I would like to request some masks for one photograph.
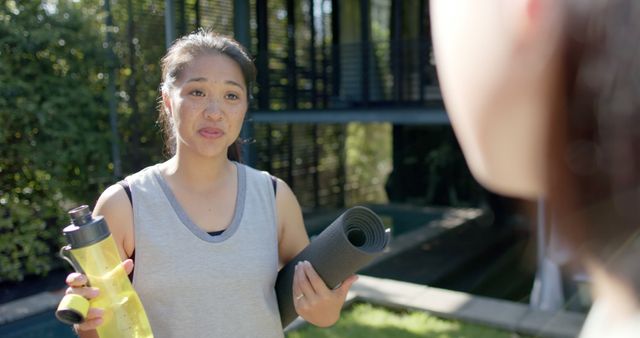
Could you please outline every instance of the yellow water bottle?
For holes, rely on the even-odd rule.
[[[103,322],[97,329],[98,335],[102,338],[145,338],[153,336],[147,317],[141,302],[121,264],[120,257],[114,240],[111,235],[106,222],[102,216],[92,217],[89,206],[83,205],[68,212],[72,223],[63,229],[63,235],[69,244],[61,249],[61,255],[72,264],[75,270],[86,275],[90,285],[99,289],[99,295],[90,301],[78,295],[66,295],[60,303],[56,312],[56,317],[63,322],[71,324],[81,323],[85,319],[89,306],[104,309]]]

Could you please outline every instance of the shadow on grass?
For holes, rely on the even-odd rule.
[[[454,329],[442,331],[422,332],[414,332],[409,330],[396,327],[373,327],[365,325],[354,324],[347,328],[333,329],[322,329],[304,330],[297,332],[290,333],[286,338],[342,338],[346,337],[353,338],[376,338],[380,337],[395,338],[439,338],[492,337],[498,337],[494,335],[479,336],[475,333],[463,332],[464,330],[456,330]],[[511,337],[507,335],[503,337]]]
[[[525,337],[515,333],[496,331],[489,329],[483,332],[476,329],[469,329],[465,328],[434,331],[428,331],[416,332],[408,329],[404,329],[396,327],[373,327],[365,325],[360,325],[354,324],[347,328],[333,329],[315,329],[297,331],[288,334],[286,338],[342,338],[346,337],[353,338],[416,338],[512,338]]]
[[[438,318],[422,312],[399,312],[362,303],[356,305],[344,312],[341,319],[335,326],[325,329],[309,326],[297,331],[290,332],[286,338],[336,338],[340,337],[359,338],[467,338],[514,338],[522,336],[511,332],[503,331],[479,325]]]

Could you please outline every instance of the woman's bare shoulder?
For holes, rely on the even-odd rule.
[[[121,252],[125,257],[129,257],[133,251],[134,247],[133,214],[132,205],[123,187],[118,184],[114,184],[106,189],[100,196],[93,211],[94,216],[99,215],[104,217],[114,238]]]

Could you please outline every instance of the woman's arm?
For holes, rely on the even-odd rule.
[[[111,232],[112,236],[116,243],[122,260],[130,257],[133,252],[134,248],[133,215],[132,204],[123,188],[119,184],[115,184],[106,189],[101,195],[96,203],[93,213],[93,216],[102,215],[107,223]]]
[[[356,276],[349,277],[337,288],[333,290],[329,289],[309,262],[300,262],[295,269],[293,287],[292,288],[294,303],[297,313],[309,322],[317,326],[324,327],[333,325],[339,318],[340,312],[346,298],[348,291],[357,278]],[[280,267],[284,266],[309,244],[309,239],[304,224],[301,209],[294,194],[285,182],[278,179],[277,188],[276,203],[278,218]]]
[[[300,206],[295,195],[284,181],[277,179],[277,184],[276,205],[278,220],[278,237],[279,257],[280,269],[290,261],[309,244],[309,238],[306,231]]]
[[[133,251],[134,246],[133,235],[133,217],[132,208],[127,196],[122,187],[118,185],[113,185],[104,191],[99,198],[93,212],[94,216],[103,215],[118,249],[121,259],[125,260],[123,264],[126,272],[129,273],[133,270],[133,260],[127,259]],[[88,299],[95,298],[100,291],[96,288],[86,287],[87,280],[85,276],[79,273],[72,273],[67,276],[66,282],[69,287],[66,291],[67,294],[72,293],[81,295]],[[76,332],[83,338],[88,338],[99,337],[94,329],[102,323],[103,309],[91,308],[88,313],[87,318],[83,323],[74,325]]]

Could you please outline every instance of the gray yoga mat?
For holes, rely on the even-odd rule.
[[[333,289],[348,277],[383,252],[389,241],[389,232],[385,230],[381,219],[370,209],[363,207],[354,207],[347,210],[321,233],[301,252],[282,268],[278,275],[275,287],[283,329],[298,316],[293,303],[292,287],[295,265],[300,261],[309,261],[329,288]]]

